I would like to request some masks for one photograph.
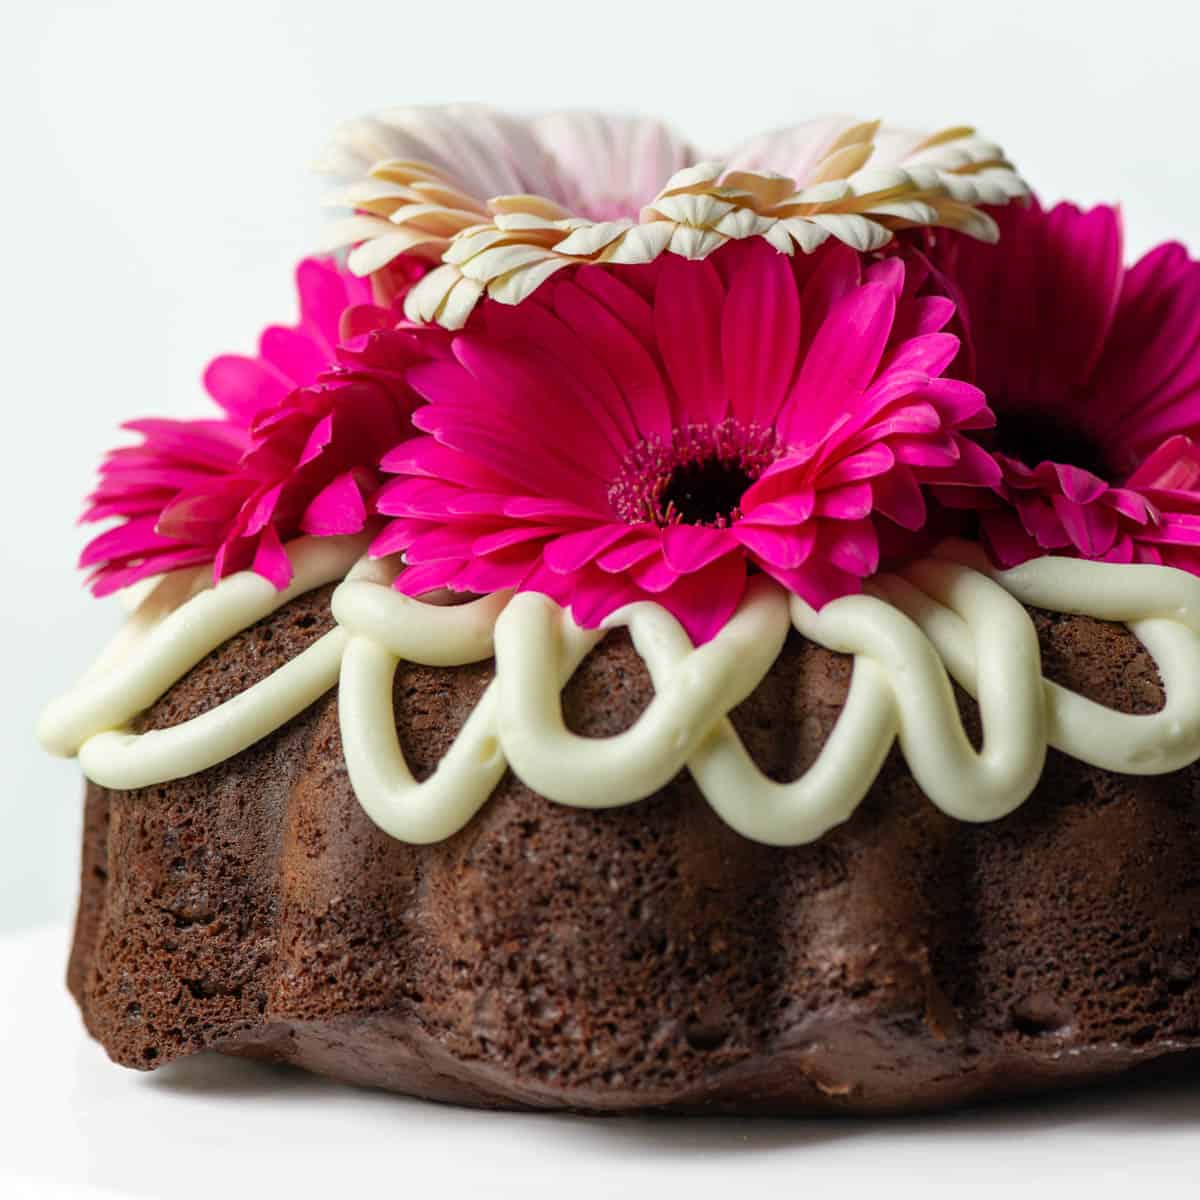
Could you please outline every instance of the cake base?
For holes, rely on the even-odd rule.
[[[935,1108],[1171,1066],[1200,1072],[1200,768],[1151,779],[1115,776],[1051,752],[1039,789],[1014,816],[976,827],[946,818],[925,799],[895,752],[856,816],[813,846],[779,850],[747,841],[720,823],[685,773],[648,801],[599,813],[555,806],[508,775],[479,816],[448,842],[419,848],[388,839],[364,815],[346,779],[333,694],[236,759],[194,777],[129,793],[88,786],[81,903],[68,980],[90,1031],[122,1065],[146,1069],[203,1049],[286,1062],[339,1079],[460,1104],[511,1108],[748,1113],[896,1112]],[[845,699],[850,661],[794,637],[762,686],[731,715],[751,754],[773,778],[792,778],[814,760]],[[204,711],[286,662],[330,625],[327,589],[302,598],[224,645],[143,716],[140,728],[165,727]],[[1153,712],[1163,701],[1153,663],[1123,627],[1037,613],[1047,676],[1126,712]],[[402,664],[395,684],[401,746],[419,777],[430,772],[490,679],[490,664],[444,670]],[[651,696],[650,680],[625,636],[614,634],[587,659],[563,695],[568,723],[580,733],[605,736],[628,726]],[[960,698],[970,728],[974,705]]]

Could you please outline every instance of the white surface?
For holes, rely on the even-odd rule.
[[[0,611],[6,646],[0,702],[0,928],[27,925],[66,913],[73,888],[79,785],[75,767],[42,757],[30,736],[35,709],[78,674],[118,620],[113,606],[88,600],[72,565],[84,535],[72,526],[102,451],[115,442],[117,422],[134,416],[201,412],[200,371],[215,352],[250,349],[261,326],[292,314],[291,264],[311,247],[321,218],[306,165],[337,120],[375,107],[406,102],[477,98],[516,108],[593,104],[662,111],[698,140],[718,146],[751,129],[840,108],[926,126],[970,120],[1001,141],[1047,198],[1123,199],[1135,250],[1171,236],[1200,247],[1200,177],[1194,127],[1200,15],[1182,0],[1140,0],[1135,6],[1074,0],[947,5],[944,0],[648,4],[641,0],[525,0],[520,4],[331,4],[324,0],[212,0],[193,6],[130,0],[90,3],[43,0],[5,6],[0,61],[5,163],[0,209],[5,235],[0,321],[4,349],[3,466],[0,470]]]
[[[954,1198],[1084,1196],[1092,1200],[1154,1194],[1192,1196],[1200,1173],[1200,1087],[1117,1089],[937,1118],[870,1120],[597,1119],[471,1112],[331,1084],[296,1072],[212,1057],[183,1061],[148,1076],[118,1069],[85,1037],[61,981],[67,932],[53,928],[0,940],[0,1195],[7,1200],[188,1200],[389,1196],[595,1200],[619,1197],[711,1198],[797,1196]]]

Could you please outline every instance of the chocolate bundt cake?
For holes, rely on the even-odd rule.
[[[980,826],[949,819],[927,801],[895,752],[854,817],[815,845],[777,849],[743,839],[714,816],[686,772],[643,803],[589,813],[548,802],[508,773],[480,815],[447,842],[407,846],[376,829],[354,797],[343,761],[333,694],[236,758],[180,781],[126,792],[88,786],[82,898],[69,979],[90,1031],[120,1064],[144,1070],[205,1049],[295,1064],[333,1077],[457,1103],[492,1106],[785,1112],[910,1110],[1086,1081],[1160,1063],[1200,1061],[1200,766],[1152,779],[1114,775],[1052,751],[1035,794],[1014,815]],[[810,767],[846,699],[851,661],[793,635],[769,675],[731,716],[760,767],[782,781]],[[189,720],[275,671],[332,626],[328,588],[312,592],[225,643],[137,720],[139,731]],[[1124,628],[1092,619],[1034,613],[1048,677],[1125,713],[1150,713],[1163,704],[1155,663]],[[430,773],[485,689],[492,665],[451,668],[402,665],[394,684],[400,743],[419,777]],[[630,725],[653,693],[643,662],[619,631],[590,653],[563,693],[566,720],[580,734],[606,737]],[[978,731],[973,701],[958,693],[968,729]]]
[[[256,356],[220,356],[204,375],[219,416],[131,423],[140,440],[110,452],[84,518],[112,523],[83,550],[93,590],[126,597],[129,621],[76,687],[46,708],[38,733],[50,752],[77,756],[88,782],[82,895],[69,981],[88,1028],[120,1064],[147,1069],[202,1050],[289,1063],[339,1079],[462,1104],[586,1111],[908,1112],[1128,1074],[1200,1066],[1200,264],[1171,242],[1126,268],[1117,209],[1041,208],[998,146],[955,124],[930,135],[837,116],[760,134],[716,161],[654,119],[583,113],[520,119],[477,106],[394,110],[346,126],[327,164],[346,181],[325,256],[298,265],[299,324],[265,330]]]

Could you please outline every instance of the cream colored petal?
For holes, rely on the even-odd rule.
[[[465,277],[486,283],[521,267],[545,260],[550,252],[540,246],[518,244],[499,246],[486,250],[462,263],[460,269]]]
[[[386,265],[399,255],[427,248],[436,258],[447,244],[444,237],[415,230],[399,230],[367,241],[351,251],[347,258],[347,266],[355,275],[366,276]]]
[[[910,192],[915,188],[909,172],[896,168],[867,168],[850,176],[848,181],[855,196],[860,197],[879,194]]]
[[[452,240],[444,256],[446,263],[460,264],[494,246],[508,243],[512,240],[508,234],[489,225],[485,225],[473,230],[465,231]]]
[[[460,278],[454,284],[445,297],[438,314],[438,322],[444,327],[450,330],[458,330],[464,327],[484,291],[484,285],[475,280]]]
[[[632,223],[628,221],[613,221],[591,224],[577,229],[554,247],[556,254],[581,257],[591,257],[620,237],[631,228]]]
[[[412,321],[422,323],[433,322],[451,290],[462,277],[454,265],[443,265],[428,273],[410,290],[405,299],[404,309],[406,317]]]
[[[484,200],[454,188],[436,178],[413,181],[410,186],[418,201],[438,204],[448,208],[459,209],[476,212],[483,218],[490,215],[487,205]]]
[[[754,200],[756,209],[768,208],[782,202],[794,193],[795,189],[794,181],[786,176],[775,173],[758,173],[742,171],[730,171],[721,180],[721,194],[739,193]]]
[[[1028,185],[1012,172],[1001,168],[991,168],[968,177],[974,184],[977,198],[975,202],[992,205],[1002,205],[1014,199],[1024,198],[1029,195]]]
[[[558,228],[559,222],[553,219],[527,212],[517,212],[505,213],[496,214],[493,222],[496,227],[507,232],[515,232],[533,230],[553,230]]]
[[[915,225],[923,226],[936,224],[938,219],[938,210],[930,203],[923,201],[896,201],[876,204],[869,209],[869,217],[889,217]]]
[[[825,229],[844,243],[861,252],[870,252],[881,248],[891,240],[893,234],[881,225],[861,215],[854,214],[823,213],[814,215],[808,219],[815,224]]]
[[[369,204],[381,201],[391,201],[395,203],[410,203],[420,198],[411,189],[405,186],[381,180],[368,178],[323,196],[320,202],[323,207],[333,207],[357,209]]]
[[[421,161],[402,159],[386,159],[372,164],[368,173],[370,178],[383,182],[388,182],[401,186],[408,186],[414,183],[431,179],[441,180],[443,177],[438,167]]]
[[[438,205],[420,205],[412,204],[396,211],[389,219],[390,225],[418,225],[423,229],[448,238],[464,230],[474,227],[478,221],[478,214],[465,211],[446,209]]]
[[[795,243],[784,221],[773,221],[767,230],[762,233],[762,237],[779,252],[790,256],[794,254]],[[824,237],[828,236],[825,231],[821,231]]]
[[[947,173],[942,176],[941,183],[938,193],[951,199],[958,203],[969,205],[979,203],[979,191],[972,176]]]
[[[664,218],[680,223],[704,228],[712,226],[734,209],[732,205],[708,195],[688,193],[666,195],[655,202],[654,209]]]
[[[993,186],[1007,194],[1010,199],[1022,199],[1030,197],[1032,193],[1028,184],[1012,168],[993,168],[976,176],[977,181],[986,178],[989,186]]]
[[[990,216],[978,209],[947,200],[938,203],[938,225],[957,230],[981,241],[995,244],[999,239],[999,231],[995,222]]]
[[[494,214],[517,213],[526,213],[552,220],[568,219],[572,214],[560,205],[545,197],[529,194],[496,195],[488,201],[488,208]]]
[[[812,185],[849,177],[863,168],[872,155],[874,147],[869,143],[858,143],[840,148],[825,158],[819,163],[807,182]]]
[[[944,180],[950,177],[933,167],[918,165],[905,166],[905,171],[917,192],[924,194],[937,194],[945,190]]]
[[[717,181],[721,176],[724,169],[719,162],[702,162],[681,170],[672,175],[658,195],[663,197],[697,188],[703,188]]]
[[[795,217],[781,220],[778,227],[786,231],[805,254],[812,253],[832,235],[830,230],[806,217]]]
[[[621,238],[608,246],[600,257],[600,261],[616,264],[633,265],[651,262],[665,252],[675,231],[675,224],[667,221],[652,221],[634,226]]]
[[[716,231],[731,239],[738,240],[753,236],[763,236],[777,221],[773,218],[763,217],[747,207],[733,210],[713,226]]]
[[[671,237],[669,247],[672,252],[683,257],[694,260],[703,259],[728,241],[726,237],[712,230],[692,227],[687,225],[677,225]]]
[[[911,157],[919,161],[927,161],[939,163],[939,156],[944,152],[949,157],[975,163],[984,162],[1005,161],[1004,153],[997,143],[973,134],[967,136],[913,152]]]
[[[335,129],[333,141],[318,157],[316,168],[322,173],[348,176],[364,172],[375,162],[394,156],[394,144],[387,128],[371,117],[363,117],[344,122]]]
[[[392,231],[391,223],[382,218],[361,214],[357,214],[326,224],[322,230],[318,240],[318,249],[324,253],[333,251],[378,236],[384,236]]]
[[[872,143],[879,130],[881,124],[881,120],[873,120],[852,125],[837,137],[828,148],[827,156],[845,147],[861,143]]]
[[[914,156],[928,150],[946,143],[960,140],[974,136],[975,132],[974,128],[970,126],[952,126],[932,133],[918,144],[912,152]]]
[[[535,263],[494,280],[487,287],[489,297],[507,305],[515,305],[524,301],[554,273],[572,265],[571,261],[559,258],[549,258],[539,263]]]
[[[779,207],[788,207],[796,204],[815,205],[836,204],[851,193],[851,185],[846,179],[840,179],[804,187],[790,196],[781,201]]]

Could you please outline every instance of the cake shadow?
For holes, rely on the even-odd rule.
[[[287,1065],[237,1059],[217,1054],[202,1054],[167,1065],[146,1078],[143,1085],[167,1097],[172,1095],[235,1100],[249,1105],[334,1100],[338,1092],[352,1094],[355,1106],[367,1105],[386,1118],[388,1111],[412,1105],[451,1123],[489,1121],[554,1123],[567,1140],[697,1158],[802,1149],[865,1137],[1008,1139],[1041,1135],[1086,1125],[1095,1133],[1126,1135],[1142,1130],[1194,1126],[1200,1133],[1200,1060],[1188,1060],[1177,1068],[1114,1084],[1111,1080],[1052,1093],[1010,1097],[933,1113],[866,1116],[817,1115],[804,1117],[661,1114],[607,1115],[473,1109],[336,1082]]]

